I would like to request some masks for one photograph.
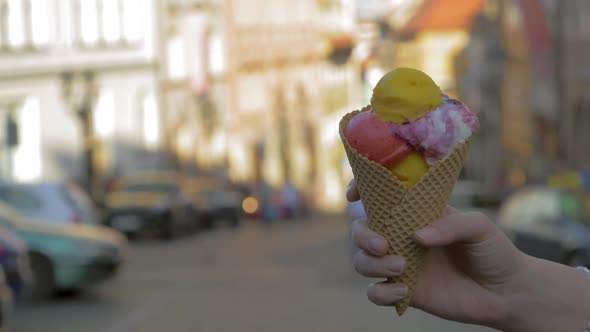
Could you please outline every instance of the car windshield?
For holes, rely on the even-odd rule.
[[[82,205],[75,200],[65,188],[61,188],[59,191],[59,194],[62,199],[66,204],[69,207],[74,210],[79,212],[82,211]]]
[[[24,188],[12,187],[5,187],[0,189],[0,199],[17,210],[22,212],[37,211],[42,208],[42,200],[33,192]]]
[[[124,186],[123,190],[130,192],[146,192],[167,193],[176,192],[177,188],[174,184],[158,183],[135,183]]]

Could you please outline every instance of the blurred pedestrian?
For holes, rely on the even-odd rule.
[[[281,196],[280,200],[284,208],[285,219],[291,219],[297,216],[297,211],[300,205],[300,200],[299,193],[294,185],[290,181],[286,181],[283,187],[281,192]]]
[[[518,250],[506,236],[482,213],[465,213],[449,207],[443,217],[415,234],[415,240],[429,250],[411,300],[412,306],[445,319],[491,327],[506,332],[527,332],[588,331],[590,320],[590,272],[582,268],[577,269],[529,256]],[[404,272],[405,258],[387,254],[388,245],[387,240],[369,229],[364,218],[353,223],[352,232],[354,241],[361,250],[355,255],[354,268],[362,275],[372,278],[388,278],[397,276]],[[407,295],[409,289],[405,285],[380,282],[369,285],[368,298],[377,305],[392,306]],[[354,181],[346,192],[349,201],[358,201],[360,197]]]

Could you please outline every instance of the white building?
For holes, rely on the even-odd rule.
[[[224,101],[227,155],[229,171],[234,180],[248,182],[263,181],[278,188],[288,181],[304,191],[308,191],[315,207],[339,210],[344,203],[342,196],[347,180],[344,173],[347,163],[337,129],[339,121],[344,114],[361,106],[357,67],[348,60],[354,44],[356,26],[354,1],[346,0],[323,1],[307,0],[296,1],[280,0],[225,0],[223,4],[223,70],[215,74],[217,99]]]
[[[83,102],[85,91],[89,89],[97,152],[95,159],[98,168],[105,171],[112,167],[130,168],[141,162],[132,151],[158,148],[162,140],[160,125],[158,86],[158,51],[157,0],[0,0],[0,143],[2,162],[0,169],[2,177],[25,181],[62,178],[82,175],[83,137],[82,123],[76,114]],[[18,141],[9,140],[11,118],[17,125]]]

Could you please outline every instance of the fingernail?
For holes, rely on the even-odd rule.
[[[383,253],[385,245],[382,240],[381,240],[377,238],[374,238],[369,241],[369,247],[373,253],[378,254]]]
[[[396,285],[391,287],[391,292],[395,295],[402,297],[404,297],[408,294],[408,290],[407,286],[403,285]]]
[[[426,240],[430,239],[435,236],[436,236],[436,230],[433,229],[428,227],[426,228],[424,228],[416,232],[416,237],[422,240]]]
[[[403,270],[405,267],[405,260],[404,260],[401,258],[397,258],[393,260],[391,260],[388,264],[388,270],[393,273],[398,274],[403,271]]]

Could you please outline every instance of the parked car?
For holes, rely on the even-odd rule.
[[[13,298],[16,300],[23,298],[32,284],[32,274],[30,266],[30,262],[28,256],[28,249],[24,241],[19,238],[15,234],[4,227],[0,227],[0,265],[3,269],[5,274],[5,278],[12,292]]]
[[[586,212],[583,199],[574,193],[557,189],[542,188],[527,188],[512,195],[501,208],[499,215],[499,224],[506,232],[518,248],[527,253],[534,256],[574,266],[590,264],[590,218]]]
[[[180,179],[176,174],[168,173],[153,173],[143,174],[136,175],[121,179],[117,182],[114,191],[107,194],[105,203],[106,203],[107,214],[105,221],[107,225],[129,235],[147,232],[156,232],[161,238],[168,239],[172,238],[182,233],[188,233],[196,230],[198,222],[193,204],[186,196],[181,188]]]
[[[44,183],[27,184],[13,183],[4,183],[0,184],[0,200],[5,202],[24,215],[35,220],[42,220],[50,222],[62,222],[77,223],[96,224],[100,221],[97,211],[88,195],[76,184],[63,182],[46,182]]]
[[[183,181],[183,190],[192,202],[201,228],[210,228],[217,223],[227,221],[234,227],[238,227],[243,217],[242,203],[245,198],[240,192],[231,188],[228,184],[223,181],[208,177],[185,177]]]
[[[11,290],[5,277],[5,273],[2,267],[0,267],[0,328],[4,328],[12,313],[12,310],[14,306],[14,301]]]
[[[31,293],[32,298],[45,298],[59,290],[79,290],[110,278],[114,276],[126,258],[127,245],[126,238],[122,234],[104,226],[80,224],[72,224],[64,222],[49,223],[45,222],[39,222],[24,216],[20,213],[6,204],[0,202],[0,225],[13,232],[26,243],[28,248],[33,282]]]

